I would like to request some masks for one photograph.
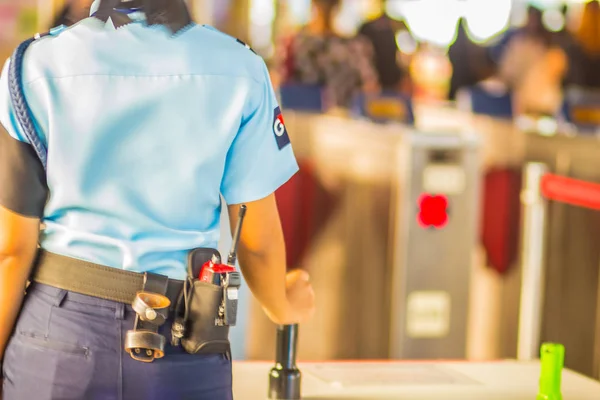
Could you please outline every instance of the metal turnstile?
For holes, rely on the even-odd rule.
[[[476,245],[479,211],[480,185],[480,173],[479,144],[476,138],[455,134],[429,134],[413,133],[407,136],[398,160],[400,184],[394,194],[393,269],[391,295],[390,357],[395,358],[421,359],[426,358],[465,358],[466,352],[469,299],[469,288],[473,251]]]
[[[530,302],[536,301],[541,308],[529,308],[529,314],[537,320],[536,329],[530,331],[524,343],[530,342],[529,348],[542,341],[553,341],[564,344],[566,351],[565,366],[593,378],[600,379],[600,246],[597,241],[600,236],[600,215],[598,211],[556,201],[552,201],[542,207],[542,213],[539,209],[545,200],[541,197],[524,196],[527,206],[542,217],[546,229],[539,232],[541,225],[532,219],[529,226],[539,231],[531,237],[541,242],[523,241],[524,262],[530,270],[533,264],[545,272],[540,292],[531,292]],[[527,135],[526,159],[539,169],[540,162],[546,170],[560,176],[596,183],[600,183],[600,142],[595,135],[579,135],[575,136],[557,135],[551,137],[532,133]],[[539,279],[535,273],[531,276],[525,274],[525,285]],[[544,169],[538,171],[538,178],[545,173]],[[529,185],[524,192],[530,191],[535,186]]]
[[[298,345],[300,360],[412,358],[465,358],[466,354],[469,285],[479,213],[480,144],[476,136],[457,133],[422,133],[401,124],[378,124],[335,115],[320,115],[287,111],[286,120],[297,157],[310,167],[315,180],[334,200],[333,209],[313,238],[298,267],[309,269],[317,296],[318,308],[314,319],[303,325]],[[273,327],[258,305],[254,304],[248,336],[249,359],[272,359],[275,339]],[[437,223],[438,202],[446,199],[448,222]],[[419,201],[424,194],[432,195],[421,213],[423,227],[419,221]],[[321,205],[315,203],[310,215],[300,215],[302,220],[321,214]],[[302,199],[299,213],[307,206]],[[304,193],[297,193],[296,198],[303,199]],[[426,224],[440,225],[436,229]]]

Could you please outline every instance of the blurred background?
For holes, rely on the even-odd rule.
[[[540,191],[541,180],[548,173],[590,182],[600,182],[600,5],[598,1],[568,0],[189,0],[196,22],[211,25],[247,43],[267,61],[302,171],[276,193],[286,236],[289,268],[307,268],[312,274],[320,305],[316,318],[300,330],[300,358],[307,360],[340,359],[534,359],[541,340],[565,343],[567,367],[600,380],[600,211],[548,199]],[[87,16],[91,0],[0,0],[0,56],[7,59],[20,40],[60,24],[70,25]],[[237,359],[273,359],[275,329],[246,292],[245,310],[232,338]]]

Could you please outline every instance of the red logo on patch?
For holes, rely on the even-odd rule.
[[[274,111],[273,130],[277,143],[279,149],[282,149],[290,143],[290,141],[287,130],[285,125],[283,116],[279,107],[276,107]]]
[[[283,116],[284,115],[280,114],[275,118],[273,130],[274,128],[274,133],[279,137],[283,136],[286,130]]]

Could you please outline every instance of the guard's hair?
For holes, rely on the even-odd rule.
[[[184,0],[132,0],[125,3],[128,7],[142,7],[146,14],[146,18],[149,25],[162,25],[166,26],[175,34],[187,26],[192,22],[190,14]],[[120,0],[101,0],[98,11],[95,15],[96,18],[105,21],[111,18],[115,26],[121,26],[131,22],[128,16],[113,10],[124,2]]]

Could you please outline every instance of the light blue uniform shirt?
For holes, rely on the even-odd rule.
[[[194,248],[218,246],[221,196],[230,204],[240,204],[266,198],[287,181],[298,169],[264,61],[235,39],[206,26],[194,25],[174,36],[163,26],[148,27],[142,20],[115,30],[112,24],[89,18],[59,33],[36,41],[26,53],[23,76],[25,95],[34,116],[39,135],[48,147],[47,181],[50,194],[43,217],[46,228],[41,237],[41,247],[51,252],[131,271],[163,274],[175,279],[185,279],[187,253]],[[8,61],[0,79],[0,121],[13,138],[26,142],[13,114],[8,91]]]

